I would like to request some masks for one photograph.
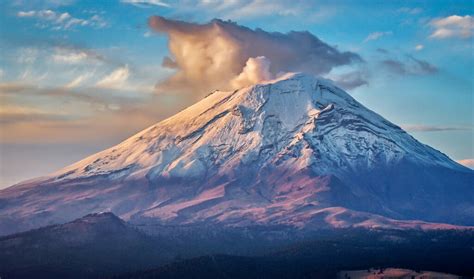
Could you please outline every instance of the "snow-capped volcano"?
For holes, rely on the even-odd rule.
[[[267,225],[286,225],[304,229],[325,226],[430,226],[427,222],[474,225],[474,172],[456,163],[443,154],[419,142],[397,126],[366,108],[329,81],[298,73],[286,75],[282,78],[231,92],[215,91],[196,104],[124,141],[116,146],[96,154],[46,177],[23,183],[0,191],[0,232],[5,233],[52,223],[68,221],[93,212],[110,211],[132,222],[156,222],[162,224],[195,224],[210,223],[228,226]]]

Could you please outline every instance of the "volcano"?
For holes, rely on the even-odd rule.
[[[88,214],[98,212],[111,212],[131,223],[170,225],[209,225],[236,228],[254,226],[285,226],[305,231],[326,227],[454,228],[460,226],[474,226],[474,171],[455,162],[441,152],[421,143],[397,126],[365,107],[330,81],[301,73],[292,73],[275,80],[229,92],[215,91],[197,103],[169,118],[150,127],[119,144],[47,176],[20,183],[0,191],[0,234],[8,234],[52,224],[68,222]]]

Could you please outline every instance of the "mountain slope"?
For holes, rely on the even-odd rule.
[[[0,238],[0,274],[5,278],[81,278],[102,277],[119,272],[126,272],[154,267],[170,260],[170,253],[172,245],[147,236],[129,225],[111,213],[102,213],[89,215],[65,224],[50,226],[26,232]]]
[[[49,176],[17,185],[0,191],[0,233],[7,233],[57,222],[65,222],[92,212],[111,211],[131,222],[175,225],[210,223],[225,226],[270,225],[286,225],[306,229],[328,226],[338,227],[355,226],[435,226],[422,222],[400,221],[416,219],[429,222],[474,225],[474,172],[456,163],[440,152],[420,143],[400,128],[363,106],[346,93],[327,81],[303,74],[290,74],[280,79],[231,92],[216,91],[194,105],[111,148],[91,156]]]
[[[279,241],[268,237],[270,231],[250,235],[239,230],[210,231],[190,234],[178,228],[171,230],[167,236],[148,236],[109,212],[89,215],[65,224],[49,226],[0,238],[0,273],[3,278],[308,278],[308,273],[317,278],[332,278],[339,270],[394,266],[416,269],[427,269],[453,273],[468,276],[474,274],[474,269],[470,260],[474,255],[474,230],[435,230],[424,232],[417,230],[379,230],[353,229],[319,230],[304,241],[295,237],[296,231],[292,230],[290,240]],[[202,234],[211,233],[207,237]]]

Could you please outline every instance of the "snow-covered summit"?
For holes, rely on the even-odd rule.
[[[251,161],[261,167],[267,164],[296,164],[300,167],[312,167],[317,173],[336,173],[343,169],[356,169],[360,167],[372,167],[376,164],[397,162],[403,158],[409,158],[427,164],[439,164],[454,168],[462,168],[442,154],[421,144],[402,130],[360,104],[344,91],[334,86],[330,81],[299,73],[293,73],[272,81],[230,92],[216,91],[196,104],[132,137],[118,145],[88,158],[54,174],[59,180],[113,173],[117,176],[138,172],[142,175],[174,177],[202,177],[211,173],[231,171]]]
[[[419,142],[400,128],[364,106],[329,81],[300,73],[293,73],[271,81],[229,92],[217,91],[177,114],[150,127],[119,144],[76,163],[47,177],[0,191],[0,201],[6,204],[0,216],[0,227],[12,218],[36,219],[18,227],[39,223],[71,220],[92,212],[109,211],[125,219],[140,222],[156,222],[164,224],[197,224],[209,222],[225,226],[264,225],[286,225],[304,228],[326,226],[409,226],[417,223],[394,220],[415,219],[431,222],[446,222],[463,225],[474,225],[474,203],[473,172],[451,160],[445,155]]]

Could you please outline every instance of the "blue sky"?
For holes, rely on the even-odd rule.
[[[175,74],[176,70],[161,66],[164,58],[176,56],[168,47],[168,36],[174,31],[154,32],[148,25],[149,17],[157,15],[170,20],[204,24],[215,18],[231,20],[240,26],[272,32],[308,31],[332,48],[359,56],[362,61],[331,66],[331,71],[322,73],[325,77],[341,80],[344,75],[353,83],[346,88],[356,99],[394,123],[403,127],[419,140],[436,148],[457,160],[474,159],[473,134],[473,15],[474,6],[471,1],[275,1],[253,0],[240,1],[198,0],[169,1],[147,0],[105,1],[14,0],[0,2],[0,187],[5,187],[22,180],[48,173],[118,142],[200,99],[200,94],[182,94],[170,91],[157,93],[156,86]]]

